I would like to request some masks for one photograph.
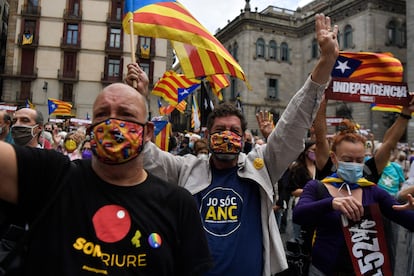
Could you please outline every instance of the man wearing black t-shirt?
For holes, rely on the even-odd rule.
[[[15,146],[0,142],[0,198],[16,204],[22,209],[30,225],[42,214],[40,222],[31,227],[24,275],[151,275],[200,275],[211,267],[211,259],[206,239],[201,224],[196,204],[188,191],[159,179],[143,169],[143,162],[147,158],[142,152],[144,145],[152,138],[154,127],[151,122],[147,122],[148,114],[145,98],[128,85],[118,83],[107,86],[97,98],[93,107],[93,118],[90,131],[93,160],[80,160],[72,161],[57,151]],[[43,215],[42,211],[51,199],[55,199],[52,205]]]

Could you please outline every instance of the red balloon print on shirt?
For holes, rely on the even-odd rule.
[[[120,206],[116,205],[107,205],[100,208],[95,214],[92,219],[93,225],[97,236],[100,240],[104,242],[111,243],[117,242],[124,238],[130,230],[131,224],[131,219],[129,214],[126,209]]]

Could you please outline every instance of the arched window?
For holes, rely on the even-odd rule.
[[[238,60],[238,45],[236,41],[233,45],[233,56],[235,60]]]
[[[350,25],[346,25],[344,29],[344,44],[344,48],[352,48],[353,46],[353,40],[352,33],[353,31],[351,26]]]
[[[276,60],[277,58],[277,45],[275,41],[273,40],[272,39],[269,43],[269,48],[268,52],[269,51],[268,55],[270,60]]]
[[[228,48],[228,52],[233,56],[233,51],[232,53],[233,50],[231,44]]]
[[[314,59],[318,58],[319,51],[319,47],[316,39],[315,37],[312,41],[311,48],[311,58]]]
[[[263,39],[261,38],[259,38],[256,43],[256,57],[259,58],[264,58],[264,54],[265,52],[264,47],[265,49],[265,43]]]
[[[283,61],[288,62],[289,60],[289,51],[288,44],[286,42],[282,42],[280,48],[280,60]]]
[[[393,20],[392,20],[388,23],[387,28],[387,32],[388,44],[392,45],[396,45],[397,35],[397,25],[395,21]]]

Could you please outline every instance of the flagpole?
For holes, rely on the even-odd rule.
[[[129,22],[130,32],[130,39],[131,57],[132,63],[136,63],[135,51],[134,42],[134,27],[133,18],[132,18],[127,22]],[[136,89],[138,84],[136,80],[133,80],[132,86]]]

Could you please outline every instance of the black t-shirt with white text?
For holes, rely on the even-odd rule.
[[[16,147],[18,163],[19,190],[19,201],[31,222],[60,185],[64,185],[55,203],[47,213],[41,224],[35,229],[29,245],[27,275],[176,275],[189,275],[206,270],[212,264],[205,235],[201,223],[196,203],[188,191],[151,175],[141,184],[128,187],[123,187],[110,184],[100,179],[92,170],[90,160],[75,160],[72,167],[66,157],[51,150],[40,150]],[[69,173],[70,177],[64,177]]]

